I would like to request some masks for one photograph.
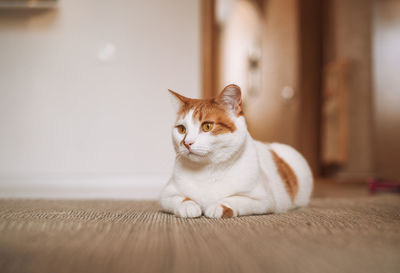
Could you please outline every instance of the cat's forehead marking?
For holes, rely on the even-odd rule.
[[[224,106],[218,103],[213,99],[191,99],[181,107],[178,112],[178,119],[184,119],[190,116],[193,120],[201,123],[205,121],[214,122],[214,128],[211,132],[211,134],[216,135],[228,133],[232,133],[236,130],[236,126],[229,113]]]

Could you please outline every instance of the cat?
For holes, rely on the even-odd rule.
[[[265,144],[253,139],[248,132],[242,108],[241,89],[236,85],[232,84],[225,87],[218,97],[210,99],[194,99],[185,97],[169,89],[177,106],[177,118],[172,130],[173,145],[176,153],[175,163],[172,176],[162,191],[160,197],[160,203],[164,211],[185,218],[199,217],[203,215],[210,218],[228,218],[247,215],[274,213],[283,213],[293,208],[307,206],[313,187],[313,178],[309,165],[299,152],[289,146],[277,143]]]

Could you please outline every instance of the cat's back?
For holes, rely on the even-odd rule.
[[[267,144],[256,141],[256,146],[259,154],[260,162],[262,168],[270,179],[270,183],[275,186],[276,198],[281,199],[282,203],[288,203],[283,207],[295,207],[304,206],[308,204],[313,187],[313,178],[311,170],[305,158],[296,150],[291,146],[279,143],[271,143]]]

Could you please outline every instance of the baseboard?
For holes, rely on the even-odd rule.
[[[133,174],[39,174],[22,175],[10,174],[0,174],[0,198],[19,198],[42,199],[157,199],[162,188],[166,183],[170,174],[164,173],[159,174],[145,173],[135,173]]]

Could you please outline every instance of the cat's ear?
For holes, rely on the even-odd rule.
[[[242,106],[241,91],[240,87],[234,84],[230,84],[224,88],[218,97],[217,96],[217,101],[228,106],[229,110],[233,111],[235,115],[241,115],[243,114],[242,110]]]
[[[169,89],[167,90],[170,92],[171,96],[170,95],[172,103],[175,109],[177,110],[181,107],[188,103],[190,99],[179,94]]]

